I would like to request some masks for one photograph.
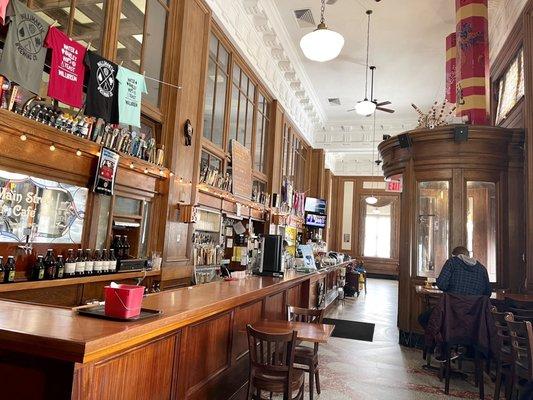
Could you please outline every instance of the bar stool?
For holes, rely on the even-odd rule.
[[[303,371],[294,368],[294,357],[297,335],[296,331],[284,333],[270,333],[258,331],[248,324],[247,329],[249,349],[250,365],[247,400],[263,400],[262,391],[268,392],[271,399],[272,393],[283,394],[283,400],[302,400],[304,393],[304,386],[305,376]],[[294,391],[298,391],[297,395],[293,397]]]
[[[315,381],[316,385],[317,394],[321,394],[319,373],[318,352],[319,343],[315,343],[313,348],[305,346],[296,346],[294,360],[295,364],[301,365],[305,367],[304,371],[309,372],[309,392],[310,400],[313,400]],[[288,320],[292,321],[321,324],[323,319],[323,309],[308,309],[291,306],[288,306]]]
[[[532,325],[530,321],[519,322],[513,321],[511,317],[506,317],[506,321],[508,325],[510,334],[513,354],[513,391],[517,393],[517,397],[518,399],[520,390],[523,386],[523,383],[533,381],[533,332]]]

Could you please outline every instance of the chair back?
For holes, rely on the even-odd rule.
[[[282,333],[269,333],[256,330],[248,323],[247,330],[249,347],[250,369],[252,374],[257,373],[273,376],[286,378],[287,385],[291,381],[294,359],[294,351],[297,335],[297,331]]]
[[[517,321],[533,321],[533,310],[522,309],[520,308],[508,307],[508,311],[514,315],[514,320]]]
[[[500,342],[499,345],[499,356],[502,361],[509,361],[512,356],[512,346],[510,333],[507,320],[514,321],[512,313],[506,312],[498,312],[497,307],[492,307],[491,311],[494,321],[496,328],[498,338]]]
[[[511,317],[506,317],[506,321],[510,332],[513,354],[515,372],[521,377],[525,379],[532,380],[533,378],[533,356],[532,352],[533,348],[533,331],[531,322],[527,321],[520,321],[522,322],[513,321]]]
[[[323,320],[324,309],[311,309],[303,308],[292,306],[287,306],[288,311],[287,314],[289,321],[300,322],[321,324]]]
[[[511,307],[517,309],[529,310],[533,310],[533,301],[521,300],[514,299],[506,296],[505,301],[508,307]]]

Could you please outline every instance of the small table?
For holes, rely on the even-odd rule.
[[[292,331],[297,331],[297,339],[303,341],[318,343],[327,343],[328,339],[330,338],[335,327],[334,325],[287,321],[281,320],[260,320],[252,325],[254,329],[270,333],[284,333]]]

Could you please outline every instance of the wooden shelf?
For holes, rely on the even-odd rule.
[[[5,292],[9,292],[25,290],[48,288],[55,287],[89,283],[131,279],[145,276],[143,271],[133,271],[131,272],[121,272],[110,274],[98,275],[83,277],[66,278],[60,279],[37,281],[21,281],[13,283],[8,283],[0,284],[0,293]],[[146,271],[146,277],[160,275],[161,271]]]

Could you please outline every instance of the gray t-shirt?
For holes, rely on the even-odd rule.
[[[40,88],[47,49],[44,46],[45,38],[49,28],[49,25],[23,4],[17,0],[13,0],[9,3],[6,15],[9,24],[9,28],[0,62],[0,74],[5,76],[8,79],[15,82],[34,93],[38,94]]]

